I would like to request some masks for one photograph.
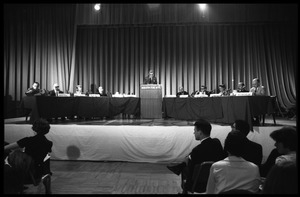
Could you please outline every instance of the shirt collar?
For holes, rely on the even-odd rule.
[[[9,165],[11,168],[11,166],[8,161],[8,155],[5,160],[5,164]]]
[[[205,138],[201,140],[200,139],[200,144],[205,140],[209,138],[209,136]]]
[[[232,155],[233,156],[229,156],[224,159],[224,160],[229,161],[238,161],[236,162],[243,161],[247,161],[241,157],[239,157]]]

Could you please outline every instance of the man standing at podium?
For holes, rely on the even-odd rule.
[[[157,84],[157,79],[154,75],[154,73],[152,69],[150,70],[149,71],[148,77],[147,75],[144,80],[144,84]]]

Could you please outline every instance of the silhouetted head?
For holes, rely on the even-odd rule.
[[[33,130],[35,131],[37,135],[45,135],[49,132],[50,128],[50,126],[47,120],[43,119],[39,119],[35,121],[34,122],[32,127],[32,131]]]

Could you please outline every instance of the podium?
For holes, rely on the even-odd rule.
[[[141,118],[145,118],[160,119],[162,118],[162,86],[159,84],[142,84],[140,87],[140,93],[141,113]]]

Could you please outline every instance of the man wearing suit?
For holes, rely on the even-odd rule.
[[[107,95],[104,91],[103,87],[101,86],[99,86],[98,91],[97,93],[101,96],[107,96]]]
[[[184,88],[183,87],[179,87],[179,92],[176,93],[176,96],[179,97],[181,95],[188,95],[188,92],[184,91]]]
[[[223,148],[218,138],[210,138],[211,128],[211,124],[205,120],[201,119],[194,123],[194,133],[195,139],[200,141],[200,144],[193,148],[191,153],[187,156],[183,162],[175,166],[167,166],[167,168],[173,172],[178,175],[182,174],[182,182],[183,194],[186,194],[187,192],[192,190],[192,184],[193,186],[192,177],[195,164],[200,164],[205,161],[218,161],[226,157]]]
[[[255,142],[249,140],[247,137],[250,131],[250,128],[249,123],[243,120],[236,120],[233,124],[232,126],[232,130],[237,130],[241,132],[246,138],[246,139],[244,147],[244,152],[242,156],[245,160],[249,161],[259,166],[261,165],[263,155],[262,154],[263,150],[261,145]]]
[[[153,70],[149,70],[149,72],[148,76],[146,76],[144,80],[144,84],[157,84],[157,79],[154,75],[154,74]]]
[[[35,94],[39,94],[40,93],[39,84],[38,82],[34,82],[31,88],[30,88],[24,93],[28,96],[34,96]]]
[[[49,96],[57,96],[59,92],[60,93],[62,93],[64,92],[60,90],[58,84],[56,83],[53,84],[53,89],[49,91],[48,95],[49,93]]]
[[[261,86],[260,84],[260,80],[258,78],[254,78],[252,81],[252,87],[249,92],[252,92],[253,94],[253,96],[265,96],[266,94],[264,86]]]
[[[249,92],[248,89],[247,91],[244,83],[245,82],[239,82],[238,85],[237,92]]]

